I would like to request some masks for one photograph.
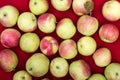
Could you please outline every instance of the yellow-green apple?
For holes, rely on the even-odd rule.
[[[48,58],[42,53],[37,53],[33,54],[27,61],[26,64],[26,68],[27,72],[33,76],[34,77],[42,77],[43,76],[48,72],[49,68],[49,64],[50,62]]]
[[[59,11],[64,11],[68,10],[71,6],[72,2],[72,0],[51,0],[51,3],[54,8]]]
[[[101,26],[99,30],[99,36],[101,40],[108,43],[112,43],[116,41],[118,39],[119,35],[119,31],[117,27],[115,26],[117,25],[111,24],[105,24]]]
[[[23,12],[23,14],[22,12],[18,18],[18,23],[17,21],[18,27],[19,29],[24,32],[30,32],[34,31],[37,27],[37,19],[33,13],[29,12]]]
[[[113,63],[109,64],[105,69],[104,72],[105,76],[107,79],[108,80],[120,80],[120,64],[118,63]]]
[[[74,58],[77,54],[77,46],[75,41],[71,39],[67,39],[65,40],[60,43],[59,50],[59,55],[64,58],[66,59],[70,59]]]
[[[7,48],[17,47],[19,42],[19,37],[20,39],[21,34],[18,30],[10,28],[3,30],[0,36],[0,40],[2,45]]]
[[[98,29],[98,20],[94,17],[88,15],[84,15],[80,17],[77,22],[77,29],[81,34],[89,36],[93,35]]]
[[[19,12],[16,7],[15,7],[11,5],[4,5],[6,6],[2,6],[0,9],[0,23],[5,27],[12,27],[17,23],[18,15],[19,17]]]
[[[40,43],[40,39],[39,36],[35,33],[25,33],[21,36],[20,40],[19,45],[20,43],[20,48],[24,51],[28,53],[32,53],[36,51],[38,48]]]
[[[29,8],[32,13],[36,15],[40,15],[44,13],[48,10],[49,7],[48,0],[29,0]]]
[[[61,78],[59,77],[63,77],[67,75],[69,67],[69,65],[66,59],[65,59],[61,57],[57,57],[53,59],[50,64],[50,71],[53,76]]]
[[[29,73],[24,70],[19,70],[21,71],[18,71],[14,74],[13,79],[14,80],[32,80],[32,77]]]
[[[88,80],[106,80],[105,76],[104,75],[99,73],[94,73],[96,74],[92,74],[89,78]]]
[[[0,67],[6,72],[10,72],[14,70],[15,70],[15,69],[17,66],[18,62],[18,58],[15,52],[9,49],[4,49],[0,51]]]
[[[74,61],[70,64],[69,71],[70,76],[75,80],[87,80],[91,74],[91,71],[89,66],[88,63],[87,63],[83,60],[77,60],[75,61]]]
[[[111,51],[107,48],[104,47],[102,48],[97,49],[93,55],[93,59],[96,65],[100,67],[104,67],[108,65],[109,64],[110,64],[112,56],[111,55]]]
[[[56,24],[56,18],[54,14],[50,13],[47,13],[40,15],[38,19],[38,26],[39,30],[45,33],[51,33],[55,30]]]
[[[119,1],[115,0],[108,0],[110,1],[106,1],[103,6],[102,9],[102,13],[104,17],[105,18],[110,21],[116,21],[120,19],[120,13],[119,15],[120,11],[120,5]]]
[[[48,56],[55,55],[53,54],[57,53],[58,49],[58,43],[56,39],[54,37],[50,36],[46,36],[41,40],[40,45],[40,49],[42,52],[43,53]]]
[[[74,13],[80,16],[86,14],[88,14],[93,10],[94,6],[94,2],[91,0],[73,0],[72,6]]]
[[[56,32],[59,37],[63,39],[67,39],[71,38],[75,35],[76,31],[76,27],[73,22],[70,18],[63,18],[63,19],[59,21],[56,28]]]
[[[88,56],[92,55],[95,51],[97,46],[97,44],[94,38],[93,38],[89,36],[83,36],[85,37],[81,37],[78,41],[77,43],[78,51],[79,53],[84,56]]]

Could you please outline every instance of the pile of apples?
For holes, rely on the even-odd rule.
[[[96,40],[91,36],[98,32],[100,40],[104,42],[110,44],[114,43],[118,39],[119,35],[119,30],[116,25],[112,24],[113,23],[104,24],[100,27],[99,22],[93,15],[92,17],[92,12],[95,7],[94,6],[94,1],[90,0],[50,0],[51,1],[51,5],[58,11],[62,12],[66,11],[72,7],[74,13],[79,17],[76,24],[75,25],[71,18],[64,18],[57,22],[57,18],[56,17],[53,13],[49,13],[47,12],[49,8],[49,0],[33,0],[29,0],[29,8],[31,12],[23,12],[20,14],[17,8],[11,5],[6,5],[1,7],[0,10],[0,23],[6,28],[1,32],[0,37],[0,41],[2,45],[5,49],[1,50],[0,53],[0,67],[6,72],[10,72],[15,71],[16,67],[18,66],[19,60],[18,56],[16,53],[18,52],[13,51],[12,48],[18,47],[26,54],[33,54],[26,60],[25,70],[16,71],[16,72],[13,76],[13,80],[32,80],[32,76],[33,77],[43,78],[50,70],[50,73],[55,77],[59,78],[63,78],[67,75],[68,75],[74,80],[120,80],[120,63],[114,62],[112,62],[112,53],[110,49],[106,47],[97,47],[97,43]],[[106,19],[111,22],[120,20],[120,3],[116,0],[109,0],[104,3],[104,4],[102,8],[102,13],[105,19]],[[103,68],[105,68],[104,73],[104,74],[99,73],[95,73],[93,74],[89,65],[87,61],[83,60],[84,59],[75,60],[75,57],[79,55],[81,55],[85,57],[91,56],[93,59],[96,66]],[[34,32],[39,29],[42,34],[48,34],[48,35],[41,38],[39,34]],[[83,35],[81,36],[77,42],[72,38],[77,34]],[[49,35],[51,33],[55,33],[62,41],[63,42],[59,42],[57,38]],[[18,27],[18,29],[13,28],[16,24]],[[42,79],[43,80],[50,80],[52,79],[46,78]],[[51,59],[50,58],[57,54],[57,56]],[[71,62],[68,61],[71,60]]]

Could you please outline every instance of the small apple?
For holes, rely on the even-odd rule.
[[[68,40],[65,40],[60,43],[59,50],[59,55],[64,58],[66,59],[70,59],[74,58],[77,54],[77,46],[75,41],[71,39],[66,39]]]
[[[56,18],[54,14],[49,13],[45,13],[45,14],[40,15],[38,19],[38,26],[39,30],[45,33],[51,33],[55,30],[56,24]]]
[[[106,80],[105,76],[99,73],[94,73],[96,74],[91,75],[88,80]]]
[[[115,26],[117,25],[111,24],[105,24],[101,26],[99,30],[99,36],[101,40],[108,43],[112,43],[116,41],[118,39],[119,35],[119,31],[117,27]]]
[[[71,38],[75,35],[76,31],[76,29],[75,25],[74,25],[72,20],[69,18],[63,18],[63,19],[59,21],[56,28],[56,32],[59,37],[63,39],[67,39]]]
[[[43,76],[47,73],[49,69],[49,65],[50,61],[49,60],[44,54],[40,53],[36,53],[34,54],[27,60],[26,64],[26,68],[27,72],[33,76],[34,77],[39,77]]]
[[[48,56],[55,55],[53,54],[57,53],[58,49],[58,43],[56,39],[50,36],[47,36],[43,38],[40,43],[40,49],[43,53],[44,54]]]
[[[19,17],[19,12],[16,7],[15,7],[11,5],[6,5],[0,8],[0,23],[5,27],[12,27],[17,23],[18,15]]]
[[[49,7],[48,0],[29,0],[29,8],[32,13],[36,15],[40,15],[44,13],[48,10]]]
[[[53,59],[50,64],[50,71],[53,76],[58,77],[63,77],[67,75],[68,71],[69,65],[67,61],[68,60],[63,59],[65,58],[59,57],[57,57]]]
[[[77,28],[80,33],[84,35],[90,36],[94,34],[98,29],[98,20],[94,17],[88,15],[84,15],[80,17],[77,22]]]
[[[69,71],[70,76],[75,80],[87,80],[91,74],[91,71],[89,65],[83,60],[77,60],[75,61],[74,61],[70,64]]]
[[[40,39],[39,36],[35,33],[25,33],[21,36],[20,40],[19,45],[20,43],[20,48],[24,51],[28,53],[32,53],[36,51],[38,48],[40,43]]]
[[[15,69],[17,66],[18,62],[18,58],[15,52],[9,49],[4,49],[0,51],[0,67],[6,72],[10,72],[14,70],[15,70]]]
[[[44,79],[40,79],[43,80],[52,80],[48,78],[42,78]]]
[[[18,23],[17,21],[18,27],[19,29],[24,32],[30,32],[34,31],[37,27],[37,19],[34,14],[33,14],[29,12],[23,12],[23,14],[22,12],[18,18]]]

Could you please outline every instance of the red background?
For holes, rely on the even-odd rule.
[[[12,80],[12,78],[15,72],[19,71],[20,70],[25,70],[25,66],[26,60],[33,54],[28,54],[22,51],[19,47],[20,46],[13,48],[10,48],[15,51],[18,56],[19,60],[18,66],[16,67],[15,71],[9,72],[10,73],[6,72],[4,72],[0,67],[0,79],[3,80]],[[120,36],[116,42],[109,44],[111,43],[106,43],[101,41],[98,35],[98,30],[93,36],[97,43],[97,48],[104,47],[106,47],[110,49],[112,53],[112,62],[119,62],[120,64],[120,54],[119,50],[120,46]],[[94,9],[92,13],[92,16],[96,17],[98,19],[99,23],[99,29],[101,25],[108,23],[112,23],[116,25],[118,28],[120,32],[120,20],[115,22],[110,22],[108,21],[103,17],[101,12],[103,4],[105,4],[103,3],[109,0],[93,0],[94,2]],[[56,16],[57,20],[58,21],[65,17],[68,17],[72,19],[75,25],[76,25],[77,19],[80,17],[76,15],[75,15],[72,9],[72,7],[68,10],[64,12],[60,12],[55,10],[51,5],[50,0],[48,0],[49,2],[49,10],[46,12],[52,13]],[[5,5],[9,5],[7,4],[15,6],[19,11],[20,13],[24,12],[29,11],[29,6],[28,8],[29,0],[0,0],[0,7],[4,6]],[[82,59],[84,59],[90,66],[92,73],[102,73],[103,75],[104,69],[104,68],[97,67],[94,63],[94,62],[91,56],[87,57],[81,56],[79,53],[74,59],[70,60],[67,61],[70,63],[75,60]],[[58,40],[59,43],[63,40],[59,38],[55,33],[56,32],[54,32],[50,34],[44,34],[37,29],[37,30],[34,31],[39,35],[39,37],[42,39],[44,36],[49,35],[53,36],[54,37]],[[49,71],[45,76],[42,77],[42,78],[47,77],[53,80],[67,80],[71,78],[69,74],[63,78],[58,78],[60,79],[53,77],[50,73]],[[80,37],[84,36],[82,35],[81,34],[77,32],[75,36],[73,38],[76,42]],[[4,27],[3,27],[0,23],[0,33],[6,28]],[[57,56],[59,56],[58,52],[57,54],[54,55],[49,57],[50,60]],[[1,45],[1,44],[0,42],[0,50],[6,49]],[[33,80],[41,80],[41,78],[38,78],[33,77]],[[24,33],[20,31],[17,27],[17,25],[16,25],[12,28],[14,28],[18,29],[21,33],[22,34]],[[35,52],[42,52],[39,49]]]

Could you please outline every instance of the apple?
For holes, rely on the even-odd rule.
[[[58,43],[56,39],[51,36],[47,36],[43,38],[40,43],[40,49],[43,53],[44,54],[48,56],[55,55],[53,54],[57,53],[58,49]]]
[[[29,0],[29,8],[32,13],[36,15],[40,15],[44,13],[48,10],[49,7],[48,0]]]
[[[38,26],[39,30],[45,33],[51,33],[55,30],[56,24],[56,18],[54,14],[50,13],[45,13],[41,15],[38,17]]]
[[[49,60],[44,54],[40,53],[35,53],[27,60],[26,65],[26,69],[28,73],[34,77],[41,77],[45,75],[45,73],[46,75],[49,69],[49,65],[50,61]]]
[[[27,74],[29,73],[24,70],[19,70],[21,71],[16,72],[13,77],[13,80],[32,80],[32,79],[31,75]]]
[[[118,63],[113,63],[109,64],[105,69],[104,72],[105,76],[107,79],[108,80],[120,80],[120,64]]]
[[[89,78],[88,80],[106,80],[105,76],[99,73],[94,73],[96,74],[92,74]]]
[[[61,78],[59,77],[63,77],[66,76],[68,72],[69,65],[67,61],[68,60],[63,59],[65,58],[59,57],[57,57],[53,59],[50,64],[50,71],[53,76]]]
[[[2,45],[7,48],[17,47],[18,45],[21,34],[18,30],[10,28],[3,30],[0,36],[0,40]]]
[[[80,16],[82,15],[91,13],[92,9],[93,11],[94,6],[94,2],[91,0],[73,0],[72,6],[74,13]]]
[[[44,79],[40,79],[43,80],[52,80],[48,78],[42,78]]]
[[[40,39],[39,36],[35,33],[25,33],[21,36],[20,40],[19,45],[20,43],[20,48],[24,51],[28,53],[32,53],[36,51],[38,48],[40,43]]]
[[[17,66],[18,62],[18,58],[15,52],[9,49],[4,49],[0,51],[0,67],[6,72],[10,72],[14,70],[15,70],[15,69]]]
[[[56,32],[59,37],[63,39],[67,39],[71,38],[75,35],[76,31],[76,29],[75,25],[74,25],[72,20],[69,18],[65,18],[61,19],[58,23],[56,27]]]
[[[0,23],[5,27],[12,27],[17,23],[18,15],[19,17],[19,12],[16,7],[15,7],[11,5],[5,5],[1,7],[0,10]]]
[[[68,10],[71,6],[72,2],[72,0],[51,0],[51,3],[54,8],[59,11],[64,11]]]
[[[101,40],[108,43],[112,43],[116,41],[118,39],[119,35],[119,29],[115,26],[117,25],[111,24],[105,24],[101,26],[99,30],[99,36]]]
[[[109,21],[116,21],[120,19],[120,13],[119,15],[120,11],[120,5],[119,1],[115,0],[108,0],[110,1],[106,1],[103,6],[102,9],[102,13],[105,19],[107,19]]]
[[[89,36],[84,36],[80,38],[77,42],[78,51],[81,55],[85,56],[89,56],[91,55],[95,52],[97,45],[97,44],[94,38],[93,38]]]
[[[67,40],[63,40],[60,44],[59,49],[59,55],[64,58],[66,59],[70,59],[74,58],[77,54],[77,46],[75,41],[71,39],[65,39]]]
[[[98,20],[94,17],[88,15],[84,15],[80,17],[77,22],[77,29],[80,33],[84,35],[89,36],[93,35],[98,29]]]
[[[37,19],[33,13],[29,12],[23,12],[23,14],[22,12],[18,18],[18,23],[17,21],[18,27],[19,29],[24,32],[30,32],[34,31],[37,27]]]
[[[70,76],[75,80],[86,80],[90,77],[91,73],[91,71],[89,65],[83,60],[78,60],[74,61],[70,64],[69,71]]]

